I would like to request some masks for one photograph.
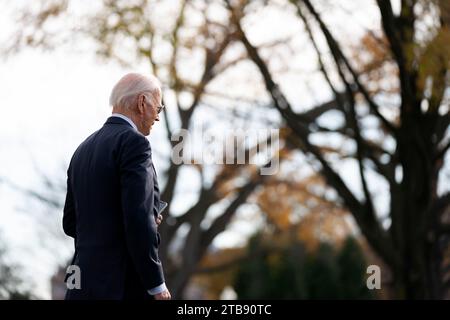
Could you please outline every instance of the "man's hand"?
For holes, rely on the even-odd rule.
[[[159,226],[161,223],[163,219],[163,217],[160,213],[156,219],[156,224]]]
[[[154,295],[154,299],[157,300],[169,300],[171,299],[171,295],[169,291],[167,290],[164,291],[158,294]]]

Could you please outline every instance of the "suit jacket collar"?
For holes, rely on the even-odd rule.
[[[110,116],[105,123],[106,124],[119,124],[126,125],[132,128],[133,128],[127,121],[121,118],[113,116]]]

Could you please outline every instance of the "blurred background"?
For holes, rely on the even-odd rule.
[[[114,84],[127,72],[153,73],[163,82],[164,113],[149,137],[162,191],[162,199],[169,203],[160,231],[162,239],[160,253],[174,299],[450,299],[450,73],[450,2],[446,0],[265,0],[184,0],[92,0],[20,0],[0,2],[0,103],[2,123],[0,127],[0,299],[62,299],[66,290],[63,279],[73,251],[73,242],[63,234],[61,225],[67,167],[74,150],[87,136],[102,126],[111,112],[107,99]],[[259,160],[261,140],[235,144],[246,153],[246,164],[202,163],[194,151],[181,165],[172,161],[172,151],[179,143],[170,138],[184,129],[192,134],[182,147],[204,150],[218,148],[238,130],[278,129],[280,141],[271,158],[279,160],[279,170],[274,175],[260,175],[264,162]],[[368,290],[369,265],[381,267],[381,289]],[[201,139],[205,129],[217,139]]]

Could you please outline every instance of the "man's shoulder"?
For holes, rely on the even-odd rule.
[[[116,128],[111,128],[111,126],[103,126],[103,127],[94,132],[90,135],[78,146],[73,155],[71,161],[75,158],[84,157],[85,153],[90,153],[99,146],[106,147],[104,146],[109,145],[111,149],[120,154],[124,153],[147,152],[151,154],[151,149],[149,140],[142,134],[131,127],[125,126],[113,126]]]
[[[127,124],[128,125],[105,125],[101,128],[93,133],[88,137],[84,141],[81,145],[86,144],[98,142],[102,143],[125,144],[145,144],[149,143],[148,139],[143,135],[139,132]]]
[[[74,153],[74,155],[78,154],[79,153],[94,140],[95,140],[95,138],[98,134],[100,130],[100,129],[92,133],[82,141],[76,149]]]
[[[148,139],[144,135],[137,131],[132,128],[122,131],[117,134],[116,144],[114,148],[119,156],[120,159],[127,159],[134,156],[139,155],[144,155],[147,157],[151,157],[152,153],[150,143]]]
[[[121,140],[127,145],[131,144],[132,145],[148,146],[150,149],[150,143],[148,139],[142,134],[138,131],[133,129],[134,128],[130,128],[121,132]]]

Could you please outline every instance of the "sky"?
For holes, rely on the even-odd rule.
[[[101,61],[89,52],[80,52],[70,47],[65,47],[51,52],[27,49],[6,60],[0,60],[0,109],[3,121],[0,127],[0,177],[6,177],[18,185],[28,189],[41,184],[35,167],[44,167],[47,175],[56,179],[64,179],[66,167],[74,150],[89,134],[101,127],[111,112],[108,102],[109,92],[117,80],[128,71],[146,72],[146,65],[136,64],[133,69],[126,68],[114,62]],[[12,249],[10,259],[23,265],[24,275],[32,281],[40,297],[49,298],[49,277],[54,273],[56,264],[69,258],[72,252],[70,239],[64,238],[60,230],[59,237],[64,240],[57,244],[48,241],[45,229],[40,227],[40,222],[45,221],[54,225],[57,231],[61,216],[57,213],[47,214],[35,201],[30,201],[4,184],[0,184],[0,236],[6,240],[8,247]],[[305,105],[314,104],[314,99],[305,97],[312,95],[307,86],[301,90],[288,84],[300,80],[294,76],[287,76],[283,85],[288,96],[294,100],[299,96]],[[256,42],[264,40],[266,35],[276,31],[267,21],[279,21],[280,17],[276,12],[264,12],[264,20],[247,22],[260,25],[261,33],[252,35]],[[5,40],[14,28],[9,10],[2,10],[3,2],[0,6],[0,41]],[[358,174],[352,165],[343,162],[340,171],[345,173],[344,177],[355,190],[359,188]],[[189,194],[193,186],[186,186],[174,209],[180,211],[195,200],[195,193]],[[149,138],[154,149],[158,149],[165,133],[160,122]],[[371,26],[377,21],[377,16],[357,16],[355,23]],[[165,166],[161,158],[156,155],[155,164],[157,171],[161,172]],[[228,237],[221,241],[228,246],[239,242],[238,238]],[[244,234],[249,231],[245,224],[236,226],[237,230]],[[310,83],[315,93],[320,96],[321,86]],[[286,24],[277,24],[280,32],[287,31]],[[209,117],[205,114],[199,121],[207,122]],[[375,184],[374,190],[382,188],[383,184]],[[342,16],[336,15],[330,19],[340,20]],[[387,205],[386,199],[380,199],[380,203]],[[185,179],[190,179],[190,174],[186,173]],[[297,67],[303,68],[307,61]],[[351,31],[352,25],[345,25]],[[310,58],[305,54],[304,60]],[[239,94],[239,84],[236,90]]]

